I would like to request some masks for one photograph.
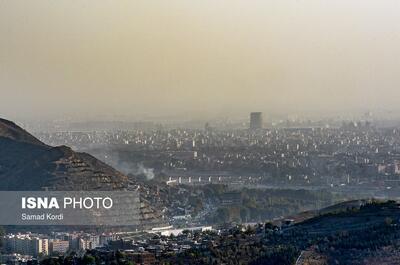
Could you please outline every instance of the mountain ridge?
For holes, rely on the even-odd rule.
[[[10,139],[21,142],[25,142],[38,145],[45,145],[44,143],[39,140],[31,134],[13,122],[12,121],[1,118],[0,119],[0,137],[2,137]]]
[[[41,190],[45,189],[66,190],[108,190],[121,189],[128,186],[128,177],[103,162],[88,154],[73,151],[70,147],[64,146],[59,146],[53,147],[45,144],[13,122],[5,119],[0,118],[0,189],[11,190]]]
[[[142,186],[131,180],[124,174],[91,155],[87,153],[80,152],[76,152],[67,146],[49,146],[39,140],[31,134],[13,122],[5,119],[0,118],[0,190],[13,191],[33,191],[48,190],[71,191],[89,191],[98,190],[105,191],[134,189],[139,191]],[[141,226],[146,227],[159,225],[162,222],[160,213],[156,210],[140,196],[141,200],[138,206],[140,210]]]

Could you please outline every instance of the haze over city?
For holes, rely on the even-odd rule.
[[[216,115],[233,115],[257,110],[271,113],[302,112],[342,112],[358,110],[397,110],[397,100],[399,96],[400,70],[399,1],[212,1],[117,1],[33,1],[0,1],[0,79],[1,95],[0,114],[10,118],[51,117],[74,114],[98,116],[107,114],[143,116],[176,115],[184,114],[196,117],[212,117]]]
[[[0,0],[0,265],[168,265],[172,264],[289,265],[396,265],[400,264],[400,145],[400,1],[396,0],[145,0],[74,0]]]

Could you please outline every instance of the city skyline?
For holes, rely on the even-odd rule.
[[[230,264],[235,265],[400,264],[400,125],[400,0],[261,0],[133,1],[87,0],[83,1],[53,0],[1,0],[0,8],[0,263],[10,265],[107,265]]]

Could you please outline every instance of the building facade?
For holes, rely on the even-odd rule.
[[[262,128],[263,120],[262,116],[262,112],[254,112],[250,113],[250,129],[260,129]]]

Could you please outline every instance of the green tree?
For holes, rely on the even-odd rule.
[[[87,265],[95,264],[95,258],[91,255],[84,255],[83,259],[82,260],[82,264]]]

